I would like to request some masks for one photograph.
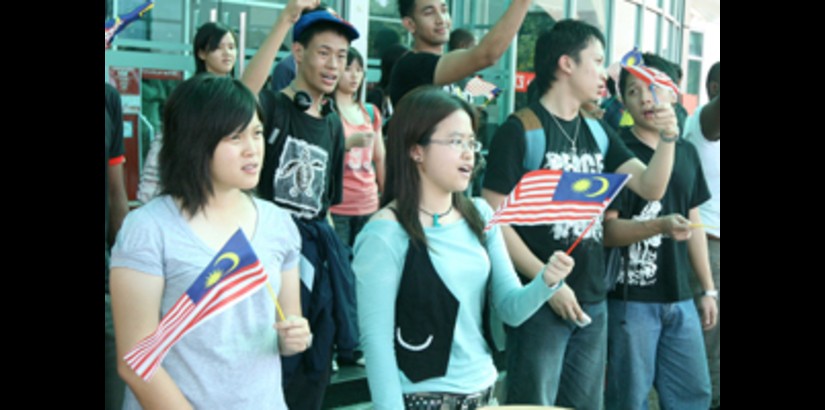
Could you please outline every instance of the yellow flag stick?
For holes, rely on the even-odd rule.
[[[274,290],[269,282],[267,282],[267,288],[270,295],[274,303],[281,321],[285,321],[286,319],[282,310],[278,302],[277,297],[274,291]]]

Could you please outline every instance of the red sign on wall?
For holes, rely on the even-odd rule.
[[[535,78],[536,74],[531,72],[516,72],[516,92],[526,93],[529,85]]]
[[[171,70],[153,69],[145,68],[142,73],[143,79],[171,80],[183,81],[183,72],[179,70]]]
[[[121,96],[128,95],[140,95],[140,69],[132,67],[110,67],[109,76],[110,82],[117,90]]]

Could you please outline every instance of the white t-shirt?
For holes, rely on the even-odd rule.
[[[703,169],[705,178],[711,193],[711,199],[700,206],[700,213],[703,223],[715,228],[705,229],[708,233],[721,238],[721,229],[720,218],[721,212],[720,189],[720,178],[721,174],[720,157],[720,150],[721,140],[711,141],[705,138],[702,132],[701,127],[700,116],[704,106],[697,109],[692,116],[687,119],[683,136],[686,140],[694,144],[699,154]]]

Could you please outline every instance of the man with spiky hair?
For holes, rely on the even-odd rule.
[[[452,50],[444,55],[444,46],[449,43],[452,26],[452,21],[446,0],[398,0],[399,12],[404,26],[414,38],[414,49],[399,60],[394,67],[390,84],[392,105],[397,105],[399,100],[408,92],[421,85],[431,85],[444,86],[452,91],[452,84],[495,64],[509,47],[518,32],[533,0],[514,0],[501,18],[484,38],[476,45],[468,49]]]

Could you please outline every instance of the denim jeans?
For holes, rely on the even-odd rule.
[[[364,215],[352,216],[332,214],[332,217],[335,231],[342,243],[346,244],[350,249],[354,245],[355,239],[357,235],[363,227],[369,220],[372,214]]]
[[[575,408],[579,410],[602,410],[607,339],[607,303],[603,301],[595,304],[581,304],[582,309],[593,319],[591,324],[583,328],[561,318],[546,303],[529,319],[517,328],[507,327],[507,388],[506,403],[511,404],[526,404],[555,405]]]
[[[711,387],[700,320],[692,299],[674,303],[656,303],[626,302],[619,300],[608,300],[609,322],[607,381],[605,400],[607,410],[639,410],[648,408],[648,396],[652,387],[656,387],[661,409],[686,409],[705,410],[709,408],[711,399]]]

